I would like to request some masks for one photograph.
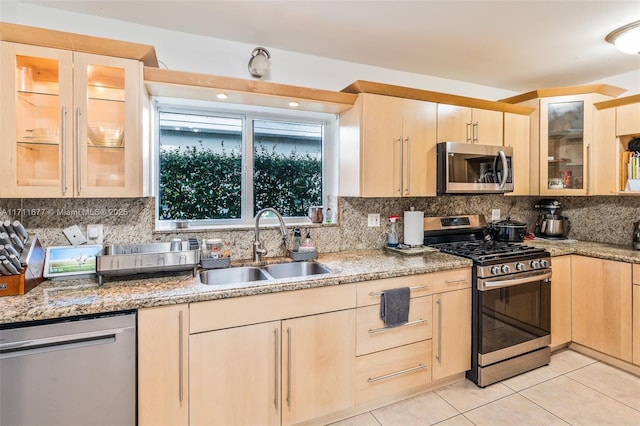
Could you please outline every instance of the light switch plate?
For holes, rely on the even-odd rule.
[[[87,224],[87,240],[88,244],[99,244],[99,245],[103,244],[103,224]]]
[[[492,221],[496,221],[500,220],[501,214],[501,213],[500,209],[492,209],[491,212],[491,219]]]
[[[71,244],[72,245],[79,245],[86,244],[87,240],[80,229],[76,224],[72,226],[64,229],[63,232]]]
[[[380,214],[378,213],[376,214],[368,214],[368,227],[379,227],[380,225]]]

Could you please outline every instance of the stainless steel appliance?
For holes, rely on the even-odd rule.
[[[569,218],[561,214],[561,205],[559,201],[555,199],[541,199],[533,206],[540,211],[539,212],[534,228],[534,235],[538,237],[550,239],[567,239],[570,228],[570,223]]]
[[[136,425],[136,313],[127,312],[92,317],[76,317],[62,320],[38,322],[35,326],[30,324],[0,325],[0,424],[16,426],[79,425]]]
[[[472,339],[471,368],[466,374],[467,378],[482,387],[549,363],[550,359],[550,299],[551,267],[550,254],[542,249],[520,244],[490,240],[484,217],[480,215],[467,216],[429,218],[425,220],[425,233],[424,244],[454,255],[462,256],[473,260],[472,285]]]
[[[103,284],[105,276],[118,276],[148,273],[186,271],[191,270],[194,277],[196,276],[197,268],[200,261],[200,250],[197,240],[189,240],[189,241],[124,245],[107,245],[100,254],[96,256],[96,270],[99,285]]]
[[[634,250],[640,250],[640,221],[634,223],[634,228],[632,240]]]
[[[505,193],[514,191],[512,163],[513,152],[511,147],[495,146],[450,142],[442,142],[437,144],[437,190],[440,194],[463,193]]]

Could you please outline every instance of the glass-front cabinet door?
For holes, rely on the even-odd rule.
[[[37,196],[60,197],[73,195],[70,189],[72,177],[68,175],[73,159],[73,153],[70,146],[71,136],[69,132],[71,124],[69,113],[72,106],[72,52],[1,42],[2,64],[0,68],[0,119],[2,123],[0,145],[2,152],[0,163],[4,177],[0,190],[0,197],[30,197]]]
[[[579,195],[589,193],[589,176],[588,172],[589,158],[589,145],[592,117],[591,104],[584,97],[578,96],[547,98],[541,100],[540,113],[541,158],[540,165],[540,195],[550,194]]]
[[[1,64],[0,69],[0,148],[0,165],[4,177],[0,186],[0,198],[12,198],[97,197],[102,196],[123,197],[141,195],[140,126],[141,74],[139,61],[107,57],[0,41]]]
[[[78,158],[75,173],[75,193],[85,196],[127,196],[138,195],[141,176],[140,169],[139,126],[140,108],[140,87],[141,75],[138,61],[89,54],[75,53],[74,58],[74,82],[76,150]]]

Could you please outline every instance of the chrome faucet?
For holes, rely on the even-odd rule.
[[[280,229],[282,236],[282,244],[284,245],[287,237],[285,225],[284,220],[280,213],[273,208],[269,207],[261,210],[256,214],[255,219],[255,241],[253,246],[254,262],[261,262],[261,256],[267,254],[267,249],[263,248],[262,243],[259,237],[259,224],[261,216],[266,212],[270,212],[274,213],[279,221]]]

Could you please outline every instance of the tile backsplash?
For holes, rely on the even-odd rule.
[[[20,220],[29,231],[38,234],[44,246],[67,245],[67,241],[61,230],[76,223],[84,233],[88,224],[103,224],[105,244],[128,244],[169,241],[173,238],[221,238],[229,243],[233,259],[251,259],[254,236],[253,227],[229,228],[218,230],[187,229],[182,232],[154,231],[154,215],[155,203],[153,198],[131,198],[111,199],[97,198],[93,199],[0,199],[0,219]],[[533,206],[542,197],[521,197],[497,195],[475,195],[471,196],[447,196],[416,198],[339,198],[338,225],[309,225],[311,236],[320,252],[381,248],[385,242],[389,215],[399,215],[402,219],[404,211],[412,207],[425,212],[425,216],[440,216],[483,213],[490,220],[492,208],[500,209],[502,218],[509,216],[513,219],[526,222],[531,229],[538,213]],[[580,240],[602,242],[630,246],[633,223],[640,220],[640,197],[608,196],[561,197],[562,211],[571,221],[570,237]],[[261,237],[269,252],[268,256],[284,255],[277,226],[271,226],[261,231]],[[367,227],[368,213],[380,213],[381,227]],[[402,241],[403,231],[401,219],[397,230]]]

